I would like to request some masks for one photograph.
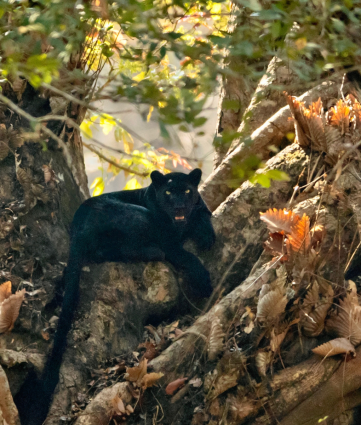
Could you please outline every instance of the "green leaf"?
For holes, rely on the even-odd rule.
[[[270,170],[265,173],[269,179],[270,178],[271,180],[282,181],[290,181],[290,180],[289,176],[285,172],[278,170]]]
[[[97,186],[94,190],[92,194],[93,197],[98,196],[102,194],[104,190],[104,181],[103,183]]]
[[[90,187],[90,189],[94,189],[97,185],[103,181],[102,177],[97,177],[93,182]]]
[[[92,196],[98,196],[102,194],[104,190],[105,186],[105,184],[102,177],[97,177],[93,182],[90,187],[90,189],[94,189]]]
[[[167,50],[165,46],[162,46],[160,49],[160,57],[161,59],[164,58],[167,52]]]
[[[133,178],[128,181],[124,187],[123,190],[132,190],[142,188],[142,186],[134,176]]]
[[[267,174],[253,174],[255,175],[251,177],[250,180],[253,184],[255,184],[257,183],[266,188],[269,188],[271,183],[271,180],[265,175]]]
[[[236,112],[239,111],[241,104],[240,106],[240,101],[236,99],[224,99],[222,103],[222,108],[226,110],[232,110]]]
[[[102,48],[102,54],[108,58],[112,57],[114,55],[114,51],[112,49],[109,45],[104,45]]]
[[[178,127],[180,131],[185,132],[190,132],[190,131],[189,127],[183,124],[182,124]]]
[[[165,34],[168,35],[171,39],[176,40],[181,37],[182,37],[183,34],[181,33],[172,32],[169,32]]]
[[[159,121],[160,130],[161,132],[161,136],[166,139],[170,139],[170,136],[168,130],[166,128],[165,124],[161,121]]]
[[[199,127],[203,125],[207,122],[207,118],[203,117],[199,117],[195,119],[194,119],[193,123],[193,127]]]
[[[93,138],[93,134],[91,129],[90,128],[90,127],[93,123],[91,121],[85,120],[81,123],[80,128],[82,132],[86,137],[90,139]]]
[[[146,71],[145,73],[144,71],[140,73],[132,78],[134,81],[139,82],[143,80],[146,76]]]

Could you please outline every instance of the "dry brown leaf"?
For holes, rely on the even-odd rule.
[[[325,303],[316,307],[312,312],[308,313],[301,311],[301,315],[303,315],[301,322],[302,329],[305,336],[310,337],[315,337],[321,334],[325,326],[325,320],[331,305],[330,303]]]
[[[306,119],[304,115],[305,108],[304,103],[297,100],[297,98],[290,96],[285,92],[288,105],[293,116],[295,121],[295,125],[296,139],[298,143],[301,147],[309,147],[310,143],[310,136],[308,127]]]
[[[271,291],[272,288],[271,288],[270,284],[263,284],[259,293],[259,301],[267,294]]]
[[[273,358],[273,353],[271,352],[267,352],[261,351],[256,354],[256,365],[258,372],[260,376],[266,376],[266,373],[270,365]]]
[[[180,378],[168,384],[165,391],[167,395],[173,395],[175,391],[184,386],[186,381],[189,379],[187,378]]]
[[[144,326],[144,328],[148,330],[152,335],[153,336],[156,343],[158,345],[160,344],[162,339],[161,338],[157,331],[152,325]]]
[[[179,324],[179,320],[177,320],[168,325],[163,328],[163,333],[167,335],[173,332],[177,329]]]
[[[126,408],[126,410],[128,415],[135,412],[134,411],[134,410],[132,406],[131,405],[127,405]]]
[[[270,345],[271,351],[275,353],[276,352],[278,351],[288,331],[289,327],[287,327],[285,331],[282,332],[277,335],[275,335],[275,332],[274,327],[271,332]]]
[[[142,389],[144,390],[157,384],[157,382],[164,374],[160,372],[161,373],[157,373],[153,372],[143,376],[143,377],[140,384],[141,384]]]
[[[318,281],[313,281],[312,285],[305,295],[302,306],[304,311],[308,313],[312,311],[320,300],[319,293],[319,286],[317,282]]]
[[[18,76],[14,78],[12,82],[12,88],[14,92],[17,96],[19,103],[22,98],[22,95],[24,92],[26,88],[27,84],[27,80],[21,77],[18,77]]]
[[[44,175],[44,179],[46,184],[50,182],[55,180],[55,174],[51,167],[48,165],[43,164],[42,168]]]
[[[47,341],[50,339],[50,335],[48,331],[47,333],[45,330],[42,330],[41,333],[42,338]]]
[[[314,353],[324,357],[327,357],[345,353],[346,354],[352,354],[355,358],[356,354],[355,349],[348,339],[344,338],[338,338],[332,340],[317,347],[312,350]]]
[[[353,302],[354,297],[351,292],[344,300],[340,300],[340,305],[338,309],[338,314],[333,316],[328,319],[326,326],[328,333],[336,335],[341,338],[349,338],[350,342],[355,346],[359,345],[361,341],[361,307]]]
[[[335,107],[331,108],[329,112],[329,121],[331,125],[339,127],[341,130],[342,134],[344,134],[348,128],[350,123],[350,114],[351,110],[349,106],[341,99],[336,103]]]
[[[0,333],[8,332],[12,330],[15,322],[19,314],[19,311],[25,295],[25,289],[18,291],[9,297],[0,304]]]
[[[347,291],[348,291],[347,295],[345,299],[349,301],[352,304],[356,306],[359,306],[358,296],[357,292],[357,288],[356,284],[352,280],[348,280],[347,283],[348,284]]]
[[[113,416],[116,415],[122,415],[126,414],[126,411],[123,400],[122,399],[119,395],[116,395],[111,401],[113,412]]]
[[[32,181],[32,178],[30,170],[21,168],[19,167],[16,172],[18,180],[23,187],[26,192],[30,190],[30,186]]]
[[[176,338],[178,338],[184,333],[181,329],[177,328],[178,329],[175,329],[174,333]]]
[[[348,104],[351,105],[352,109],[352,122],[355,122],[357,127],[361,124],[361,105],[355,97],[351,94],[348,94],[346,98]]]
[[[8,155],[10,151],[9,147],[6,141],[0,140],[0,161],[4,160]]]
[[[332,145],[337,145],[342,146],[343,137],[342,136],[340,132],[337,128],[326,126],[325,128],[325,132],[327,144],[328,148],[327,149],[327,153]]]
[[[160,352],[157,348],[156,345],[151,342],[147,341],[146,342],[139,344],[138,348],[145,348],[146,350],[143,355],[143,358],[145,358],[149,360],[151,360],[158,356]]]
[[[213,387],[206,397],[210,400],[213,399],[226,391],[231,388],[235,387],[238,383],[238,381],[241,375],[241,372],[237,370],[230,370],[229,372],[223,373],[215,379],[214,384],[213,382]]]
[[[246,359],[239,351],[236,350],[232,352],[226,351],[218,363],[214,373],[206,375],[204,381],[204,390],[207,395],[207,399],[211,400],[217,397],[224,392],[237,385],[238,381],[243,374],[244,376]]]
[[[310,231],[311,237],[311,243],[313,247],[315,247],[319,245],[322,242],[326,235],[326,230],[324,226],[319,224],[314,226],[313,226]]]
[[[312,102],[308,109],[311,114],[316,114],[314,115],[320,116],[321,115],[323,110],[323,106],[322,101],[320,96],[316,102]]]
[[[9,143],[9,147],[14,150],[15,150],[23,145],[24,141],[24,139],[21,134],[17,131],[13,129],[14,130],[8,130]]]
[[[302,248],[304,252],[308,251],[310,247],[310,235],[309,228],[310,222],[308,217],[305,213],[301,219],[300,219],[294,224],[292,226],[290,234],[288,237],[288,241],[292,251],[299,252]],[[286,242],[286,243],[288,247],[288,243]]]
[[[284,209],[279,209],[273,208],[275,209],[270,209],[264,213],[260,213],[260,219],[265,222],[268,228],[272,232],[279,232],[283,231],[289,234],[292,232],[292,229],[301,218],[296,214],[291,211]]]
[[[325,152],[327,149],[327,144],[324,124],[322,118],[319,116],[311,115],[309,119],[307,119],[307,123],[310,135],[312,141],[311,145],[313,150],[321,152]]]
[[[2,303],[5,299],[9,298],[12,293],[12,286],[11,281],[7,281],[0,285],[0,303]]]
[[[250,321],[248,325],[243,329],[244,333],[249,334],[251,333],[255,326],[255,322],[254,321]]]
[[[345,147],[343,143],[343,138],[338,128],[333,127],[329,126],[326,126],[325,131],[327,143],[327,148],[325,160],[327,163],[334,166],[337,162],[339,157],[343,152]]]
[[[262,286],[259,295],[259,300],[261,300],[264,296],[270,292],[275,290],[283,292],[287,281],[287,272],[283,273],[284,269],[283,266],[276,271],[278,277],[270,283],[264,284]]]
[[[264,244],[264,248],[270,251],[274,254],[282,254],[286,252],[285,243],[285,235],[281,233],[276,232],[274,233],[270,233],[268,238]]]
[[[208,347],[208,359],[213,362],[223,350],[223,345],[224,347],[223,341],[225,335],[219,318],[214,317],[211,324],[211,328]]]
[[[288,301],[287,298],[281,289],[277,289],[269,292],[262,297],[259,301],[257,307],[257,313],[256,317],[258,321],[262,322],[271,323],[277,319],[284,311]]]
[[[126,371],[125,378],[127,381],[134,382],[139,386],[144,375],[146,375],[147,371],[147,364],[148,360],[145,358],[138,364],[140,365],[132,368],[128,368],[127,366]]]
[[[194,378],[189,381],[189,384],[196,388],[197,388],[201,387],[203,383],[201,379],[202,378]]]

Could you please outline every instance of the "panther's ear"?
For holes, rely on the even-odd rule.
[[[166,183],[167,179],[166,178],[161,172],[157,171],[153,171],[150,176],[153,184],[157,188],[161,186]]]
[[[201,178],[202,174],[202,170],[198,168],[193,170],[188,174],[188,176],[189,180],[192,185],[197,187],[199,185]]]

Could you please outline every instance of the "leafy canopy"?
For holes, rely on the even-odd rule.
[[[137,105],[149,104],[148,121],[153,114],[158,121],[163,139],[170,138],[168,125],[176,125],[180,131],[194,131],[196,137],[203,134],[199,129],[205,122],[202,112],[207,97],[215,91],[220,78],[235,73],[247,79],[259,80],[266,70],[268,62],[279,51],[305,86],[340,70],[344,66],[356,67],[361,52],[359,43],[361,5],[360,1],[278,0],[240,0],[232,10],[232,23],[228,26],[231,8],[228,0],[199,0],[195,1],[175,0],[100,0],[77,2],[66,0],[41,0],[37,1],[3,0],[0,4],[1,79],[14,84],[17,78],[25,78],[36,88],[51,84],[88,103],[90,108],[82,129],[88,137],[92,137],[92,124],[99,121],[105,133],[116,127],[116,137],[123,145],[123,152],[112,160],[122,165],[128,163],[146,173],[168,160],[175,160],[174,156],[158,152],[147,144],[140,144],[135,152],[133,139],[120,121],[92,109],[92,101],[101,99],[128,100]],[[230,69],[222,64],[225,57],[239,57],[238,66]],[[252,176],[254,165],[247,169],[247,164],[243,164],[239,173]],[[269,180],[278,176],[256,177],[259,183],[269,185]],[[226,108],[238,108],[231,100]],[[231,138],[240,136],[236,132]],[[172,65],[178,60],[179,66]]]

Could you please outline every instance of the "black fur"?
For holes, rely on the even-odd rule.
[[[201,170],[195,169],[188,175],[181,173],[172,173],[164,175],[155,170],[151,175],[152,183],[149,187],[137,190],[116,192],[89,199],[80,206],[75,215],[72,223],[70,251],[68,264],[64,272],[65,290],[62,309],[52,351],[46,363],[42,377],[38,381],[32,374],[23,386],[15,400],[18,407],[22,425],[40,425],[45,420],[54,390],[58,382],[58,377],[67,338],[78,302],[80,273],[84,264],[108,262],[167,261],[182,272],[190,283],[195,296],[208,297],[212,291],[209,273],[195,255],[183,249],[184,242],[191,238],[201,250],[209,249],[215,241],[215,236],[211,221],[211,214],[199,194],[197,188],[201,178]]]

